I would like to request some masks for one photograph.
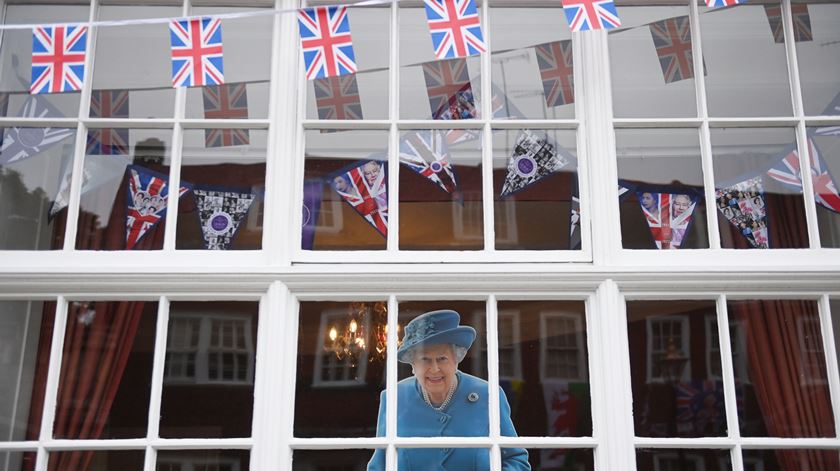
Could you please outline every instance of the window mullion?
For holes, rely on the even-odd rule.
[[[58,396],[59,384],[63,352],[63,344],[68,311],[67,300],[62,296],[58,296],[56,302],[56,309],[52,335],[48,370],[43,403],[37,460],[35,471],[47,471],[47,452],[43,443],[52,440]]]
[[[724,391],[724,399],[728,438],[736,440],[736,447],[731,456],[733,471],[743,471],[743,462],[740,450],[740,425],[738,417],[734,362],[732,356],[730,329],[730,323],[725,295],[721,295],[716,299],[717,311],[718,337],[721,366],[721,374]]]
[[[487,52],[480,55],[481,83],[481,113],[480,120],[483,124],[482,133],[481,161],[482,165],[482,202],[484,250],[488,252],[495,252],[495,227],[493,181],[493,141],[492,126],[493,112],[492,97],[493,93],[491,76],[492,70],[492,39],[489,24],[489,1],[485,0],[480,7],[482,30]]]
[[[486,304],[486,343],[487,347],[488,397],[489,421],[489,436],[493,444],[491,451],[491,470],[501,470],[501,455],[498,443],[500,436],[500,395],[498,359],[498,313],[496,296],[491,294],[488,298]]]
[[[390,27],[389,86],[389,141],[387,182],[388,208],[386,251],[393,252],[399,250],[399,174],[400,170],[399,157],[399,136],[401,131],[397,124],[400,115],[399,96],[399,75],[400,71],[399,64],[399,4],[397,0],[392,0],[391,5]]]
[[[160,413],[162,397],[164,369],[166,360],[169,319],[169,299],[162,295],[158,302],[157,322],[153,358],[153,363],[147,429],[147,439],[153,441],[159,439],[159,431]],[[149,444],[146,448],[144,471],[155,471],[157,450]]]
[[[388,443],[386,453],[386,471],[397,471],[397,451],[394,445],[394,441],[397,436],[397,388],[398,362],[397,358],[399,306],[396,296],[390,295],[388,301],[387,323],[388,329],[387,341],[386,372],[386,435]]]
[[[830,299],[828,295],[824,295],[820,298],[819,307],[819,311],[823,345],[827,375],[835,426],[840,425],[840,372],[838,372],[838,363],[837,340],[833,326],[832,319],[832,314],[830,308]],[[836,313],[833,315],[840,315],[840,313]]]

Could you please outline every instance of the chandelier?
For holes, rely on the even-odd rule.
[[[368,362],[384,360],[387,347],[387,304],[383,302],[351,302],[348,307],[347,314],[337,323],[329,326],[323,349],[332,352],[339,361],[348,361],[352,367],[366,358]],[[399,336],[399,326],[397,326],[397,333]]]

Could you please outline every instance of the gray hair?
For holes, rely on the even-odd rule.
[[[455,357],[456,363],[460,363],[465,357],[468,351],[468,348],[459,345],[453,344],[448,344],[452,349],[454,353]],[[407,363],[414,364],[414,358],[418,350],[423,345],[418,345],[410,348],[404,352],[402,360]]]

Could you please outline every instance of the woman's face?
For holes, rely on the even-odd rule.
[[[457,368],[457,364],[452,346],[447,344],[417,347],[412,365],[415,377],[421,386],[429,396],[432,402],[439,404],[445,399],[450,387],[455,380],[455,375]]]

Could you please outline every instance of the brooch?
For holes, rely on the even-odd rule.
[[[474,392],[473,392],[469,394],[467,399],[468,399],[469,402],[474,403],[478,401],[479,400],[479,396],[478,393]]]

